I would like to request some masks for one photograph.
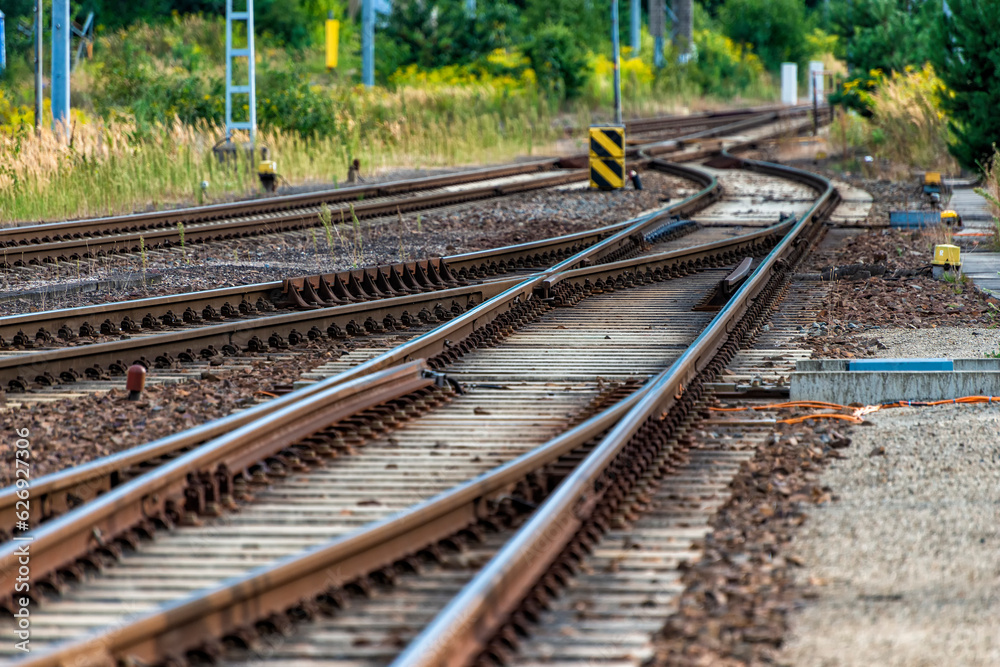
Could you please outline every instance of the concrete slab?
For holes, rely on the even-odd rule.
[[[980,288],[1000,297],[1000,253],[993,253],[967,252],[962,254],[962,272],[967,276]]]
[[[851,360],[811,360],[798,362],[791,377],[790,400],[820,400],[844,405],[856,403],[871,405],[901,401],[936,401],[972,396],[994,396],[1000,403],[1000,359],[953,359],[954,371],[928,370],[873,371],[852,369]]]

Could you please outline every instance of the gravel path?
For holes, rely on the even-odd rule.
[[[879,348],[872,356],[880,357],[953,358],[982,358],[988,354],[1000,352],[1000,328],[939,327],[931,330],[885,329],[877,334],[879,340],[886,349]]]
[[[793,549],[805,565],[796,580],[817,598],[792,619],[792,636],[778,660],[779,664],[807,666],[850,665],[1000,665],[1000,570],[997,558],[1000,542],[1000,406],[979,405],[885,410],[868,417],[868,425],[851,428],[852,446],[824,474],[820,483],[831,487],[840,500],[814,509]],[[879,338],[888,346],[879,356],[981,356],[988,336],[996,343],[997,330],[939,329],[932,331],[884,331]]]

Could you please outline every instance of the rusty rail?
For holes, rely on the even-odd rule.
[[[147,250],[173,247],[180,243],[181,232],[177,228],[158,225],[145,231],[131,231],[109,235],[103,234],[45,242],[19,244],[0,248],[0,267],[25,266],[51,261],[71,261],[94,258],[117,253],[136,253],[144,246]],[[455,192],[440,192],[375,202],[365,201],[338,205],[330,210],[335,219],[353,215],[359,218],[390,216],[442,206],[475,201],[551,187],[584,180],[588,174],[585,170],[575,170],[526,181],[468,189]],[[263,234],[317,227],[321,224],[314,207],[299,207],[274,217],[261,219],[258,213],[234,219],[230,216],[223,220],[185,224],[183,233],[186,244],[243,238]],[[525,173],[533,171],[526,168]]]
[[[839,198],[833,186],[824,178],[788,167],[747,161],[745,167],[797,180],[820,191],[817,201],[793,226],[717,316],[680,358],[650,383],[648,391],[548,499],[518,533],[409,646],[394,663],[398,667],[466,665],[485,650],[557,560],[563,555],[562,565],[572,562],[571,549],[579,550],[598,533],[609,512],[627,492],[630,479],[635,479],[670,432],[700,393],[700,374],[718,372],[737,349],[738,339],[750,326],[746,316],[760,317],[768,303],[765,292],[781,280],[795,254],[802,253],[809,230],[833,210]],[[590,531],[591,537],[582,537],[582,531]]]
[[[555,169],[559,160],[543,159],[512,165],[503,165],[448,174],[327,190],[316,192],[185,208],[180,209],[14,227],[0,230],[0,247],[15,247],[31,243],[43,243],[69,238],[81,238],[88,235],[142,231],[191,223],[218,220],[241,215],[254,215],[342,202],[352,202],[367,198],[393,196],[444,187]]]
[[[19,664],[32,667],[64,665],[71,658],[76,667],[102,666],[121,659],[153,663],[168,657],[182,658],[185,652],[215,643],[218,638],[237,633],[272,615],[303,604],[307,606],[319,595],[332,594],[351,582],[398,562],[478,521],[502,513],[502,499],[529,476],[607,431],[637,403],[647,389],[642,389],[528,453],[404,511],[271,567],[261,568],[196,596],[179,602],[88,639],[54,648],[51,652]]]
[[[498,294],[509,285],[502,281],[389,298],[389,292],[421,286],[411,275],[409,284],[393,264],[386,269],[367,269],[300,279],[282,285],[291,303],[315,310],[250,319],[240,319],[197,328],[92,345],[62,348],[0,358],[0,381],[14,390],[26,390],[31,383],[51,384],[104,373],[122,375],[133,362],[148,366],[170,366],[176,358],[182,361],[236,353],[241,349],[266,350],[274,340],[278,347],[331,332],[330,337],[388,328],[417,316],[422,309],[445,310],[447,316]],[[705,185],[700,192],[661,210],[602,229],[490,251],[455,256],[448,261],[427,259],[425,268],[415,264],[413,272],[433,273],[442,287],[476,277],[530,261],[568,257],[547,269],[550,273],[583,264],[612,261],[633,255],[644,246],[643,236],[671,222],[673,218],[703,208],[720,196],[721,187],[713,177],[696,167],[673,165],[658,159],[653,167]],[[233,287],[220,297],[207,293],[197,297],[205,302],[204,311],[238,292],[244,300],[256,292],[240,292]],[[353,296],[354,291],[371,295],[384,295],[375,301],[324,308],[335,300],[362,300]],[[141,329],[134,319],[121,318],[130,330]],[[18,326],[32,316],[17,316]],[[107,329],[113,330],[115,325],[108,317]],[[168,309],[174,298],[164,297]],[[173,316],[179,322],[187,316]]]
[[[496,335],[499,328],[491,323],[497,318],[509,318],[533,297],[546,275],[593,260],[593,249],[586,249],[546,271],[526,280],[497,281],[430,293],[279,315],[275,317],[235,322],[118,342],[71,348],[30,355],[31,359],[0,359],[0,379],[6,367],[21,375],[27,362],[39,364],[33,368],[54,374],[66,373],[75,368],[113,363],[123,370],[129,366],[122,359],[143,358],[143,353],[178,354],[178,350],[195,359],[211,346],[220,351],[228,345],[246,347],[251,340],[269,339],[277,332],[290,342],[295,331],[330,330],[336,324],[341,331],[361,333],[365,327],[357,323],[365,315],[380,322],[390,315],[401,321],[404,312],[414,316],[417,308],[440,302],[464,300],[463,312],[431,332],[321,383],[324,388],[391,367],[397,363],[444,354],[455,355]],[[30,507],[32,524],[37,526],[50,518],[65,513],[125,482],[140,466],[178,450],[195,446],[217,432],[206,426],[162,439],[134,450],[35,480],[32,495],[39,500]],[[628,239],[660,224],[679,210],[686,211],[717,191],[718,183],[710,175],[693,167],[668,167],[671,171],[706,184],[700,192],[666,209],[628,222],[623,239]],[[10,532],[15,522],[16,488],[0,489],[0,531]],[[739,237],[696,252],[698,261],[724,247],[745,248]],[[280,399],[276,406],[316,392],[315,386]],[[677,251],[657,260],[661,267],[680,260],[685,251]],[[618,239],[613,236],[591,248],[618,248]],[[227,427],[246,423],[238,414],[223,419]],[[253,409],[256,416],[271,412],[266,404]],[[468,262],[481,262],[480,252]],[[751,235],[751,242],[761,234]]]
[[[275,455],[307,436],[327,428],[340,420],[433,384],[424,361],[415,361],[352,382],[324,383],[322,388],[315,388],[307,398],[297,396],[266,412],[266,416],[237,427],[239,420],[233,420],[229,425],[233,430],[217,435],[208,443],[161,466],[154,473],[141,476],[103,494],[85,507],[53,520],[31,533],[31,563],[35,586],[51,572],[77,570],[76,561],[96,549],[111,548],[122,532],[137,530],[151,534],[153,522],[168,526],[184,520],[188,514],[204,511],[208,503],[223,506],[232,502],[234,478],[239,474],[250,480],[249,468]],[[0,588],[5,602],[13,595],[17,571],[17,544],[8,543],[0,547]],[[205,493],[203,489],[214,489],[215,493]],[[78,520],[85,513],[86,521]]]

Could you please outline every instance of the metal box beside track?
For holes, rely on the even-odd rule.
[[[625,129],[623,125],[594,125],[589,128],[590,147],[589,151],[590,173],[590,187],[595,189],[608,190],[623,188],[625,180]]]

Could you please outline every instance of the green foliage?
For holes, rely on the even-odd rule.
[[[577,46],[583,49],[599,52],[607,48],[610,52],[610,0],[522,0],[518,5],[523,8],[520,15],[520,35],[522,40],[529,40],[535,34],[548,26],[561,25],[570,27]],[[619,27],[627,31],[626,15],[627,11],[626,3],[620,1],[622,16]]]
[[[868,96],[872,114],[873,135],[881,142],[878,154],[898,164],[949,171],[954,167],[947,158],[947,144],[949,136],[946,118],[940,109],[941,103],[948,93],[930,65],[919,70],[909,67],[903,72],[895,72],[888,76],[879,74],[875,91]]]
[[[422,0],[396,0],[391,13],[380,20],[376,33],[376,48],[379,55],[376,61],[376,72],[383,82],[394,72],[411,64],[426,69],[474,62],[510,42],[510,24],[517,18],[514,9],[505,2],[480,3],[478,13],[473,17],[466,12],[464,0],[441,0],[435,3]]]
[[[942,15],[940,2],[915,2],[911,0],[836,0],[831,4],[830,31],[839,37],[837,56],[846,60],[852,70],[866,72],[877,69],[885,71],[901,71],[908,65],[921,66],[936,48],[930,28],[939,21]]]
[[[541,89],[559,99],[569,99],[578,96],[586,80],[587,72],[587,53],[577,45],[573,30],[561,24],[548,24],[539,28],[525,47],[525,52],[537,77]]]
[[[777,70],[782,62],[802,62],[810,55],[806,40],[811,28],[802,0],[726,0],[718,12],[720,22],[727,36],[736,42],[750,48],[759,56],[768,70]]]
[[[724,35],[706,30],[696,30],[692,36],[698,55],[698,61],[688,68],[688,74],[703,93],[717,96],[730,97],[764,85],[766,73],[760,59],[755,54],[746,52],[743,48]]]
[[[221,22],[192,18],[175,18],[171,25],[152,26],[140,25],[109,35],[102,45],[103,61],[95,67],[94,107],[103,115],[126,109],[130,110],[142,127],[155,123],[169,122],[176,118],[188,123],[205,119],[215,123],[222,122],[224,111],[224,82],[218,75],[205,68],[224,59],[224,47],[217,44],[218,33],[222,30]]]
[[[934,65],[951,94],[942,98],[942,105],[951,118],[951,126],[955,139],[951,146],[951,153],[968,169],[981,169],[994,155],[994,144],[1000,136],[1000,84],[1000,46],[996,38],[996,26],[1000,25],[1000,3],[975,0],[950,0],[951,17],[941,19],[935,31],[935,40],[939,47],[934,53]]]

